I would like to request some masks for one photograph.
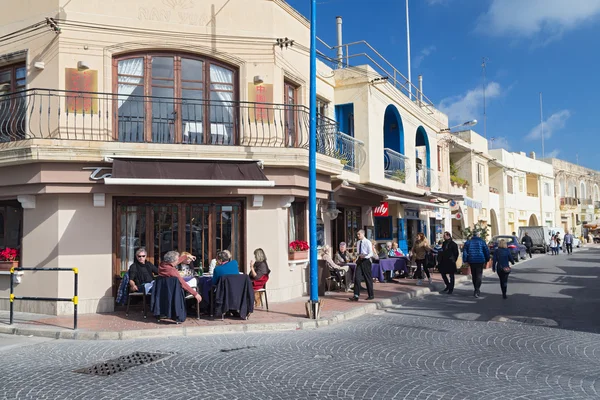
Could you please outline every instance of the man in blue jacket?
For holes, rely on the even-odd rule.
[[[474,288],[474,297],[479,299],[480,293],[480,288],[482,281],[482,277],[484,266],[490,259],[490,254],[489,249],[484,240],[479,237],[478,233],[475,233],[472,238],[465,243],[463,250],[463,262],[469,265],[471,269],[472,280]]]

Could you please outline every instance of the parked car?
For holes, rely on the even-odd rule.
[[[507,242],[507,246],[511,252],[516,263],[521,259],[525,259],[526,253],[526,247],[522,244],[521,244],[516,236],[508,235],[500,235],[493,237],[489,244],[490,252],[495,251],[498,247],[498,243],[502,238]]]

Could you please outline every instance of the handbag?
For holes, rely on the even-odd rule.
[[[502,267],[502,272],[506,274],[510,273],[512,270],[510,266],[505,266],[507,267]]]

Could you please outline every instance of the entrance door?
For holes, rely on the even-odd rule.
[[[166,253],[173,250],[181,252],[186,251],[196,256],[195,266],[207,272],[211,260],[222,250],[229,250],[240,266],[244,266],[243,253],[243,205],[242,201],[223,202],[216,204],[203,199],[173,202],[157,199],[116,199],[115,203],[116,207],[116,225],[114,274],[118,276],[125,272],[134,261],[135,251],[142,247],[146,248],[149,260],[158,266]]]

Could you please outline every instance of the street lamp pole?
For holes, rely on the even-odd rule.
[[[313,319],[318,319],[319,313],[318,284],[317,245],[317,217],[316,188],[316,156],[317,122],[316,109],[317,105],[316,86],[316,0],[311,0],[310,43],[310,100],[309,104],[310,112],[309,161],[309,228],[310,234],[309,238],[310,242],[309,256],[310,266],[310,309],[309,316]]]

